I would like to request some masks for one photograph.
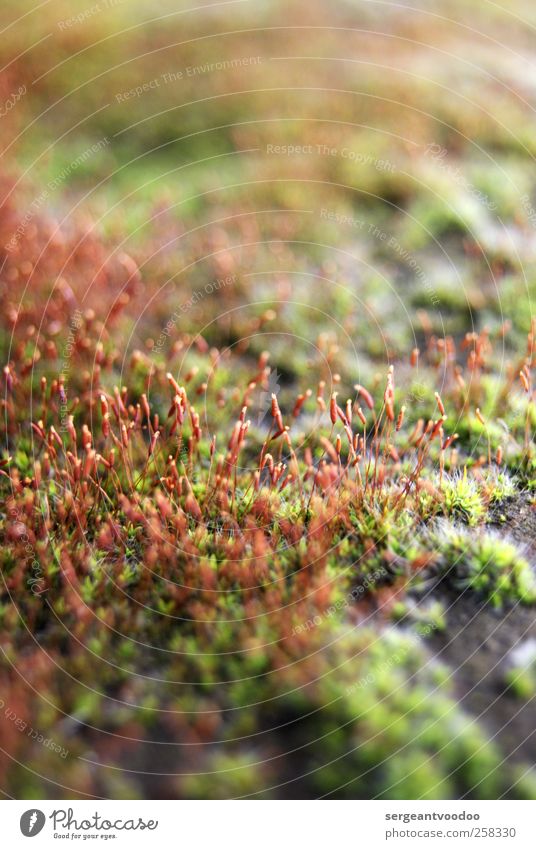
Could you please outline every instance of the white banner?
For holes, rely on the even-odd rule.
[[[536,845],[534,819],[536,803],[515,801],[462,802],[358,801],[61,801],[5,801],[0,808],[2,827],[0,843],[7,848],[63,846],[67,844],[157,847],[161,849],[172,847],[231,849],[373,849],[377,847],[446,847],[502,847],[516,849],[533,849]]]

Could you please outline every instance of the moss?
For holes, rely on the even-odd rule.
[[[510,687],[512,692],[519,698],[525,700],[531,700],[536,693],[536,640],[530,638],[517,646],[512,652],[507,659],[508,668],[505,674],[505,683]]]
[[[262,790],[264,785],[268,784],[266,776],[269,772],[267,766],[257,762],[263,758],[259,753],[227,750],[219,752],[210,759],[210,774],[189,776],[181,780],[181,794],[188,798],[199,799],[233,799],[253,795],[260,799],[263,795]]]
[[[413,599],[408,598],[404,600],[398,601],[393,605],[392,612],[393,620],[400,624],[411,628],[414,633],[424,638],[435,632],[443,632],[446,627],[446,614],[445,607],[440,601],[433,601],[423,605],[417,605]]]
[[[496,467],[484,472],[483,479],[488,490],[489,503],[498,504],[514,497],[520,489],[516,484],[516,478],[512,476],[507,472],[499,471]]]
[[[470,531],[461,527],[456,527],[445,522],[429,534],[425,544],[434,551],[436,556],[432,572],[439,575],[450,586],[457,591],[469,589],[488,599],[497,608],[506,603],[514,603],[518,601],[528,604],[536,602],[536,580],[529,564],[514,544],[494,533]]]
[[[270,783],[279,784],[283,773],[291,780],[277,791],[285,797],[296,794],[307,798],[322,795],[345,799],[378,797],[388,799],[419,798],[457,798],[464,793],[479,799],[502,792],[511,780],[510,770],[500,770],[501,756],[476,725],[468,720],[448,692],[446,671],[430,660],[417,638],[391,630],[381,635],[371,629],[344,632],[339,624],[332,623],[331,636],[337,639],[326,649],[314,680],[297,689],[288,689],[289,673],[266,677],[248,685],[243,681],[232,686],[231,704],[238,706],[254,698],[260,704],[255,727],[248,707],[233,713],[227,732],[230,741],[246,728],[249,734],[268,725],[279,730],[273,739],[270,758],[262,747],[262,734],[256,756],[237,751],[231,742],[228,751],[211,753],[201,766],[210,775],[187,778],[181,790],[188,794],[223,798],[246,794],[261,797]],[[303,673],[308,661],[297,661]],[[310,633],[312,643],[318,640],[318,632]],[[274,765],[273,751],[281,753]]]
[[[468,477],[465,469],[463,474],[448,477],[444,481],[441,488],[444,498],[444,508],[447,515],[454,519],[461,519],[471,526],[478,525],[485,517],[485,506],[481,491],[477,481]]]

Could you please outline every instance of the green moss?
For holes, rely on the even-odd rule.
[[[513,498],[518,491],[515,479],[506,472],[502,472],[495,468],[492,468],[484,473],[483,479],[488,489],[490,503],[496,504],[504,501]]]
[[[392,610],[392,616],[395,621],[406,626],[410,626],[416,634],[424,638],[435,632],[441,632],[445,630],[446,624],[446,615],[444,605],[438,601],[434,601],[424,605],[417,605],[413,599],[409,598],[395,603]]]
[[[485,597],[496,607],[500,607],[505,603],[514,603],[518,600],[528,604],[536,602],[536,580],[529,564],[513,543],[507,541],[495,534],[483,532],[478,533],[444,523],[430,534],[426,543],[436,554],[435,563],[432,571],[437,572],[452,587],[457,590],[470,589]]]
[[[259,799],[259,793],[266,782],[265,775],[270,770],[257,760],[263,760],[253,752],[233,751],[219,752],[210,759],[210,774],[189,776],[182,780],[182,791],[187,798],[200,799],[234,799],[255,794]]]
[[[227,798],[244,795],[263,796],[271,785],[278,785],[284,772],[290,780],[280,791],[285,798],[295,793],[305,797],[326,796],[347,799],[379,797],[389,799],[420,798],[457,798],[465,794],[475,798],[490,798],[507,789],[511,772],[500,768],[501,756],[475,723],[469,722],[449,692],[447,671],[429,658],[419,639],[392,629],[380,635],[372,629],[346,630],[333,621],[329,642],[315,666],[314,681],[304,677],[302,687],[288,687],[293,678],[287,669],[278,676],[264,676],[248,683],[245,679],[232,685],[229,698],[234,708],[226,732],[229,748],[208,753],[199,768],[203,774],[186,778],[180,787],[185,796]],[[262,734],[257,736],[255,751],[237,748],[232,740],[244,733],[252,735],[267,726],[277,730],[268,749],[264,746]],[[308,667],[308,660],[293,658],[303,675]],[[247,703],[254,700],[258,706],[254,717]],[[311,633],[312,644],[317,644],[317,631]],[[274,752],[281,755],[274,764]]]
[[[475,526],[482,521],[485,515],[485,506],[478,482],[468,477],[466,471],[461,475],[447,478],[443,483],[442,488],[445,512],[449,517],[461,519],[471,526]]]
[[[509,667],[505,674],[505,682],[516,695],[520,699],[527,700],[531,699],[536,693],[536,641],[531,638],[517,646],[510,654],[508,658],[508,663]]]

